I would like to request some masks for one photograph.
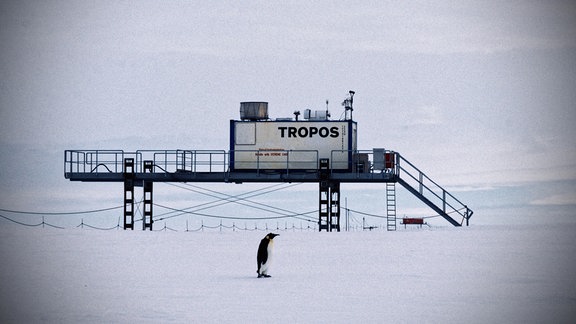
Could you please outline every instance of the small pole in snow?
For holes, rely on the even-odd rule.
[[[345,201],[346,217],[346,231],[349,231],[349,211],[347,207],[347,197],[345,197]]]

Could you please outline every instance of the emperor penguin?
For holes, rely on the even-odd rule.
[[[269,267],[272,255],[273,245],[273,241],[274,237],[279,236],[279,234],[269,233],[262,239],[259,245],[257,255],[257,263],[258,267],[257,271],[258,275],[258,278],[265,277],[271,277],[267,272]]]

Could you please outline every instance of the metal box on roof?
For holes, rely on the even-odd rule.
[[[268,119],[268,102],[241,102],[240,107],[240,114],[241,120],[264,120]]]

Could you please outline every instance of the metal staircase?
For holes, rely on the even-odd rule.
[[[396,156],[396,172],[397,182],[422,201],[454,226],[462,226],[464,221],[469,226],[469,220],[474,212],[440,186],[412,164],[397,153]],[[460,223],[453,218],[461,218]]]
[[[396,199],[395,182],[387,182],[386,185],[386,194],[387,216],[387,231],[396,231]]]

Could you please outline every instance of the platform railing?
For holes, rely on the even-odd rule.
[[[177,150],[176,159],[175,164],[176,168],[175,172],[190,172],[194,173],[201,172],[228,172],[229,156],[227,152],[223,150]]]
[[[153,172],[163,172],[170,173],[187,171],[188,172],[226,172],[228,169],[228,153],[223,150],[218,151],[198,150],[139,150],[135,152],[126,152],[122,150],[66,150],[64,160],[64,170],[65,176],[72,173],[120,173],[124,172],[124,158],[133,158],[135,162],[134,167],[134,173],[140,173],[144,172],[144,161],[153,161]]]
[[[294,170],[304,170],[313,171],[319,169],[319,151],[315,150],[238,150],[234,151],[214,150],[139,150],[135,152],[126,152],[122,150],[65,150],[64,174],[77,173],[122,173],[124,168],[124,158],[134,158],[134,172],[139,173],[144,172],[144,161],[153,161],[153,172],[173,173],[178,172],[229,172],[231,158],[234,160],[234,170],[276,171],[288,173]],[[381,159],[375,158],[373,151],[332,150],[330,158],[330,168],[334,171],[344,171],[359,174],[369,174],[390,173],[396,170],[389,165],[377,167],[376,161]],[[386,155],[393,154],[393,151],[384,151]]]
[[[396,174],[395,159],[396,153],[392,150],[382,150],[377,151],[371,150],[335,150],[331,151],[330,168],[333,172],[337,172],[340,170],[344,170],[347,172],[354,173],[358,177],[368,174],[371,178],[383,176],[390,177],[388,176]]]
[[[65,175],[72,173],[122,173],[124,168],[123,163],[124,159],[129,157],[136,158],[138,153],[127,153],[122,150],[65,150],[64,169]]]
[[[135,152],[126,152],[122,150],[65,150],[64,169],[65,176],[74,173],[122,173],[124,169],[124,158],[134,158],[134,173],[144,173],[144,161],[152,161],[153,172],[163,172],[167,173],[186,172],[196,173],[201,172],[228,172],[230,167],[230,157],[233,153],[236,170],[254,170],[258,172],[266,170],[275,170],[288,173],[292,170],[317,170],[319,161],[317,150],[240,150],[227,152],[223,150],[139,150]]]

